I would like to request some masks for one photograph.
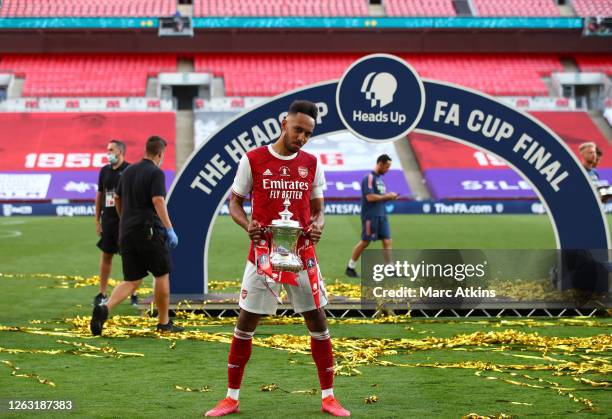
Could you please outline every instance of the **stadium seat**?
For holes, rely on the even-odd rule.
[[[418,1],[410,0],[384,0],[384,6],[387,16],[393,17],[406,16],[456,16],[456,12],[454,8],[452,0],[422,0]]]
[[[612,57],[609,55],[578,55],[574,58],[577,64],[581,71],[586,72],[603,72],[610,76],[612,75]]]
[[[302,54],[210,54],[195,56],[195,71],[209,72],[225,79],[226,95],[249,96],[269,96],[312,83],[339,78],[350,63],[359,58],[360,54],[318,54],[314,55]],[[403,55],[401,56],[414,66],[421,76],[448,81],[500,96],[548,96],[547,87],[540,77],[549,75],[553,71],[562,71],[562,66],[557,56],[551,55],[481,54],[448,54],[444,55],[422,54]]]
[[[298,16],[368,16],[368,4],[367,0],[296,0],[292,1],[286,0],[254,0],[250,1],[236,0],[227,0],[223,1],[211,0],[194,0],[194,16],[285,16],[289,17]]]
[[[474,14],[478,16],[560,16],[560,11],[553,0],[472,0],[472,6]]]
[[[573,0],[572,5],[575,11],[578,16],[589,17],[608,17],[612,16],[612,1],[608,0]]]
[[[144,96],[146,92],[147,76],[154,76],[163,71],[176,71],[176,57],[171,55],[5,55],[0,58],[0,71],[12,73],[20,77],[25,77],[23,96],[43,97],[48,96],[56,97],[77,96]]]
[[[172,16],[176,11],[176,0],[81,0],[77,2],[68,0],[4,0],[0,9],[0,17],[52,17],[56,16],[65,17],[145,17]]]

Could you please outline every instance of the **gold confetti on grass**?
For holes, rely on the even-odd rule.
[[[311,388],[313,389],[301,390],[296,390],[289,392],[292,394],[314,395],[318,394],[319,390],[315,388]]]
[[[325,287],[328,294],[331,298],[340,296],[343,297],[357,299],[361,298],[361,284],[343,283],[337,280],[334,282],[326,282]]]
[[[507,403],[515,405],[522,405],[529,406],[533,406],[533,403],[519,402],[507,400],[495,400],[496,403]]]
[[[279,385],[274,383],[273,384],[269,384],[263,385],[260,386],[260,391],[263,392],[272,392],[280,389]]]
[[[0,364],[1,363],[6,366],[12,370],[11,375],[17,377],[33,379],[41,384],[48,385],[54,387],[56,386],[55,383],[48,379],[42,378],[38,374],[32,373],[20,373],[20,367],[15,366],[14,364],[7,360],[0,360]]]
[[[76,288],[91,286],[98,286],[100,279],[98,275],[94,275],[87,277],[76,275],[58,275],[47,273],[19,274],[14,274],[0,273],[0,279],[4,278],[11,279],[19,278],[38,279],[44,279],[53,280],[57,283],[53,286],[41,286],[38,288],[57,288],[61,289]],[[138,295],[143,296],[152,294],[153,290],[151,287],[141,286],[138,290]],[[109,278],[108,285],[114,287],[122,281],[111,278]]]
[[[367,404],[373,404],[378,402],[379,400],[377,396],[375,395],[370,395],[372,396],[365,397],[364,401],[366,405]]]
[[[198,392],[202,393],[206,392],[210,392],[212,390],[206,385],[201,388],[192,388],[174,384],[174,388],[177,390],[187,392]]]
[[[28,349],[8,348],[0,347],[0,352],[12,354],[21,354],[25,353],[47,355],[59,355],[68,354],[89,357],[112,358],[135,357],[143,357],[143,354],[137,353],[121,352],[110,346],[98,347],[89,344],[78,342],[71,342],[59,340],[55,342],[73,346],[73,349]]]
[[[208,282],[208,290],[211,291],[216,291],[228,289],[233,288],[241,288],[241,281],[222,281],[212,280]]]
[[[612,387],[612,382],[608,381],[599,381],[582,378],[573,377],[573,381],[574,380],[581,383],[590,385],[594,387],[601,388],[607,388]]]
[[[311,395],[315,395],[318,393],[318,389],[314,388],[313,389],[289,391],[282,388],[276,383],[260,385],[260,392],[269,392],[280,391],[287,394],[294,394]]]
[[[492,415],[482,415],[475,413],[470,413],[461,417],[463,418],[461,419],[512,419],[512,417],[513,416],[502,413],[496,413]]]
[[[596,409],[590,400],[576,396],[576,391],[588,389],[605,390],[611,385],[606,379],[612,374],[612,366],[608,354],[612,348],[612,335],[608,334],[580,337],[543,336],[536,332],[497,328],[493,330],[462,334],[444,338],[432,336],[413,338],[379,339],[334,338],[335,374],[343,376],[361,375],[361,367],[369,365],[407,368],[470,369],[485,380],[498,380],[505,383],[543,391],[553,391],[582,405],[587,411]],[[235,324],[235,319],[214,319],[205,316],[191,315],[181,319],[180,324],[195,327],[179,334],[160,335],[155,332],[155,319],[132,316],[115,316],[108,321],[103,334],[105,338],[151,337],[170,340],[174,343],[178,340],[192,340],[230,344],[232,337],[231,332],[213,333],[201,329],[210,326]],[[528,363],[495,363],[480,361],[468,361],[448,363],[402,363],[395,357],[423,351],[458,349],[467,352],[481,353],[485,351],[494,352],[528,361]],[[0,331],[28,333],[53,336],[66,336],[91,339],[89,328],[89,317],[77,317],[63,320],[73,327],[64,329],[54,328],[45,329],[37,324],[29,327],[0,326]],[[255,346],[299,354],[310,354],[310,337],[278,334],[252,339]],[[406,316],[389,316],[376,319],[342,319],[342,324],[351,324],[353,320],[361,324],[406,323],[412,320]],[[301,317],[273,317],[264,319],[263,324],[303,324]],[[528,374],[533,372],[544,373],[572,380],[573,387]],[[574,319],[568,326],[589,325],[591,320]],[[435,320],[438,324],[451,323],[455,321]],[[564,324],[548,321],[544,323]]]

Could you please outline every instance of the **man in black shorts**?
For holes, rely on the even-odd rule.
[[[169,318],[169,273],[171,269],[170,249],[178,246],[178,238],[172,227],[165,203],[165,175],[160,168],[167,144],[161,137],[153,136],[148,139],[146,146],[146,156],[139,162],[131,165],[124,171],[115,194],[115,205],[120,218],[120,246],[122,258],[124,281],[115,287],[108,301],[94,307],[90,327],[92,334],[101,335],[104,323],[113,307],[135,292],[149,272],[155,277],[154,298],[158,312],[157,331],[176,332],[184,331],[182,327],[175,326]]]
[[[96,246],[102,251],[99,265],[100,275],[99,293],[95,297],[93,301],[94,307],[107,299],[108,280],[112,269],[112,257],[119,252],[119,217],[115,208],[114,197],[120,177],[129,164],[125,159],[126,147],[124,143],[118,140],[111,140],[107,146],[107,153],[109,164],[103,167],[99,173],[98,186],[95,203],[95,211],[96,233],[100,238]],[[135,306],[138,302],[137,295],[133,294],[130,301]]]

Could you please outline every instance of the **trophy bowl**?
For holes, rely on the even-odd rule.
[[[282,219],[274,219],[269,227],[272,233],[272,241],[271,246],[270,261],[273,270],[278,271],[298,272],[303,270],[302,262],[297,253],[297,245],[298,239],[302,231],[299,221],[291,220],[292,213],[288,209],[290,202],[288,199],[284,201],[285,210],[279,213]]]

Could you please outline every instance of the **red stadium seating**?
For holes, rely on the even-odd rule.
[[[141,158],[147,137],[154,134],[163,137],[169,144],[164,161],[163,169],[175,170],[175,160],[176,116],[174,112],[30,112],[26,113],[0,112],[0,118],[0,144],[11,144],[11,147],[6,147],[0,150],[1,171],[64,171],[97,170],[95,161],[91,159],[77,164],[42,164],[28,163],[26,156],[30,153],[59,153],[65,155],[72,153],[83,153],[92,156],[97,153],[105,153],[106,145],[110,139],[117,138],[127,144],[127,158],[134,163]]]
[[[176,112],[69,112],[0,112],[0,143],[11,147],[0,147],[0,176],[3,180],[0,190],[0,199],[51,200],[56,199],[85,201],[92,201],[96,198],[97,183],[100,167],[107,164],[106,145],[110,139],[119,139],[127,145],[126,158],[128,162],[137,162],[142,158],[147,137],[157,134],[166,140],[167,146],[162,167],[166,176],[166,186],[170,185],[176,171]],[[42,186],[38,180],[48,178]],[[70,102],[80,102],[75,99]]]
[[[560,16],[560,11],[553,0],[472,0],[475,15],[480,16]]]
[[[194,16],[368,16],[368,10],[367,0],[253,0],[249,1],[239,0],[227,0],[223,1],[213,0],[194,0]]]
[[[98,55],[94,56],[84,55],[7,55],[0,58],[0,72],[10,72],[25,78],[23,96],[46,97],[89,96],[144,96],[146,92],[147,76],[154,76],[163,71],[176,71],[176,57],[168,55]]]
[[[612,73],[612,56],[608,55],[579,55],[574,58],[579,67],[581,71],[588,72],[603,72],[610,76]]]
[[[206,71],[224,77],[227,96],[269,96],[315,82],[339,78],[350,63],[361,56],[356,54],[318,54],[314,55],[302,54],[233,54],[212,54],[196,56],[195,61],[196,71]],[[442,55],[417,54],[401,56],[414,66],[421,76],[448,81],[500,96],[547,96],[547,89],[540,76],[548,75],[553,71],[563,69],[559,59],[553,55],[471,54],[454,54]]]
[[[612,1],[608,0],[573,0],[572,4],[575,11],[577,15],[585,17],[608,17],[612,16]]]
[[[453,0],[422,0],[418,1],[410,0],[385,0],[384,5],[387,16],[395,17],[398,16],[455,16],[456,12],[453,6]]]
[[[171,16],[176,12],[176,0],[81,0],[77,1],[65,0],[4,0],[0,9],[0,17],[50,17],[54,16],[69,17],[107,17],[111,16],[144,17]]]

